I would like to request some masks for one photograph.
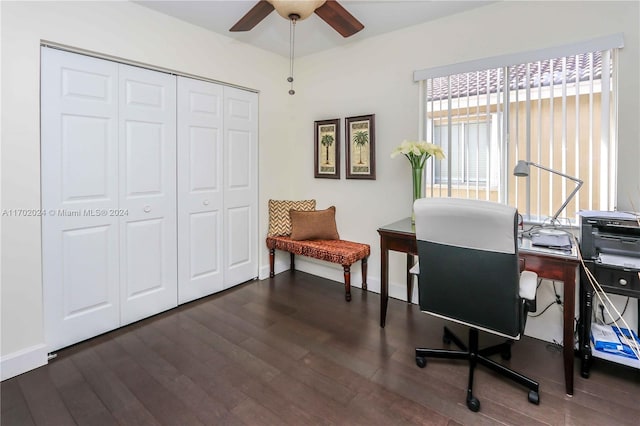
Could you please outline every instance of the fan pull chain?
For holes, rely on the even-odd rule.
[[[290,74],[287,80],[290,84],[290,89],[288,93],[291,95],[295,95],[295,90],[293,89],[293,85],[294,77],[293,79],[294,62],[295,40],[295,26],[300,16],[294,14],[289,15],[290,21]]]

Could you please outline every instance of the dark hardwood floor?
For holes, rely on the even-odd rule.
[[[602,362],[593,366],[590,379],[581,379],[576,362],[574,397],[565,396],[561,352],[543,342],[525,337],[514,345],[509,366],[541,382],[540,406],[529,404],[526,390],[481,367],[477,369],[474,392],[481,402],[480,413],[468,411],[465,401],[468,368],[465,362],[431,360],[423,370],[414,365],[415,346],[441,347],[443,322],[421,313],[417,306],[390,299],[386,329],[379,328],[379,295],[352,289],[353,301],[345,303],[342,284],[299,272],[285,272],[269,280],[253,281],[63,350],[46,366],[1,383],[1,425],[228,425],[412,425],[501,425],[637,425],[640,414],[640,375],[638,370]]]

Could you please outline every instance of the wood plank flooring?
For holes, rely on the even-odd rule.
[[[48,365],[1,383],[1,426],[24,425],[428,425],[636,425],[640,414],[640,371],[600,361],[593,367],[590,379],[581,379],[576,361],[574,397],[565,396],[561,352],[547,343],[526,337],[513,345],[511,367],[541,382],[540,406],[528,403],[526,390],[481,367],[476,370],[474,392],[481,402],[481,411],[473,414],[465,405],[468,365],[461,361],[431,360],[423,370],[414,363],[414,347],[440,347],[443,322],[419,312],[418,307],[391,298],[385,330],[379,327],[379,295],[352,289],[353,301],[345,303],[342,284],[297,271],[281,273],[272,279],[250,282],[60,351]]]

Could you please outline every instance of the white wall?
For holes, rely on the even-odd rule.
[[[391,150],[404,139],[412,139],[418,137],[418,110],[419,88],[411,79],[414,70],[523,51],[555,46],[620,32],[624,33],[625,47],[620,54],[619,164],[618,189],[619,209],[630,209],[632,199],[636,210],[640,209],[639,84],[639,37],[640,20],[638,2],[586,2],[500,2],[464,13],[301,58],[296,64],[298,85],[294,101],[295,118],[292,125],[296,142],[292,157],[297,159],[291,175],[295,177],[294,194],[299,198],[317,198],[319,209],[335,203],[337,207],[337,223],[341,237],[371,244],[372,250],[369,265],[369,289],[379,289],[380,263],[379,239],[376,229],[410,214],[411,198],[410,165],[403,157],[389,159]],[[344,180],[344,131],[342,137],[341,180],[313,179],[313,121],[376,113],[376,150],[377,180]],[[537,321],[529,321],[528,332],[549,341],[562,339],[561,309],[553,307]],[[390,262],[390,295],[404,299],[405,256],[392,252]],[[343,280],[339,268],[328,268],[322,263],[301,260],[297,264],[298,268],[339,281]],[[542,285],[539,306],[554,298],[551,285]],[[634,305],[627,309],[635,325],[636,310]],[[352,283],[359,286],[360,279],[354,276]],[[556,287],[562,295],[562,285]]]
[[[280,133],[279,120],[288,104],[287,87],[282,75],[288,66],[284,58],[216,34],[129,2],[2,2],[1,27],[2,45],[2,117],[1,126],[2,148],[2,209],[40,209],[39,73],[40,67],[40,42],[46,41],[176,71],[213,79],[258,90],[260,106],[259,138],[260,152],[260,206],[266,205],[268,195],[287,195],[285,160],[279,155],[287,141]],[[40,220],[36,217],[2,217],[2,251],[1,334],[2,378],[8,377],[10,370],[22,368],[22,364],[46,363],[43,331]],[[259,235],[266,235],[267,216],[261,210]],[[263,248],[261,264],[268,264]]]

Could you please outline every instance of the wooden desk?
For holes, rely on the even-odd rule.
[[[570,253],[558,250],[546,249],[532,246],[530,239],[524,238],[520,241],[519,253],[523,268],[537,273],[539,277],[563,282],[563,350],[565,385],[567,395],[573,395],[574,345],[575,282],[576,268],[579,263],[575,246]],[[391,250],[407,254],[407,271],[414,263],[413,256],[417,256],[417,247],[414,228],[409,217],[399,221],[379,228],[381,252],[381,291],[380,314],[380,326],[385,327],[388,299],[388,252]],[[407,301],[411,304],[412,285],[413,279],[407,272]]]

